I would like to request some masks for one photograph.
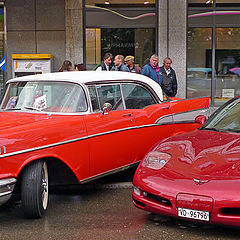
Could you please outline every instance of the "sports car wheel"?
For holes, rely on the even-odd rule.
[[[24,170],[22,179],[21,190],[21,196],[23,209],[25,217],[30,218],[38,218],[42,217],[47,208],[48,204],[48,174],[47,163],[44,161],[37,161],[32,163]]]

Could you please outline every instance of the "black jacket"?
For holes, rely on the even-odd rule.
[[[170,97],[174,97],[177,93],[177,80],[175,72],[172,68],[170,68],[171,72],[167,75],[165,70],[163,65],[160,69],[162,76],[162,81],[161,86],[163,91]]]
[[[98,65],[95,70],[99,67],[101,66],[102,70],[103,71],[107,71],[106,64],[105,66],[104,62],[100,62],[102,63]],[[109,72],[111,70],[112,66],[111,64],[109,67]]]

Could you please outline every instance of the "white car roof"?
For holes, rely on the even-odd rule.
[[[7,83],[19,81],[55,81],[69,81],[71,82],[80,84],[93,83],[101,81],[110,81],[129,80],[133,80],[147,84],[154,90],[162,102],[163,98],[163,94],[160,85],[153,80],[143,75],[134,73],[118,71],[71,71],[69,72],[61,72],[42,74],[23,76],[24,77],[15,78],[8,80]]]

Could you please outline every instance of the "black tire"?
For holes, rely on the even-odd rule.
[[[22,205],[25,217],[28,218],[41,218],[46,210],[47,210],[48,202],[48,176],[47,163],[44,161],[36,161],[32,163],[24,170],[22,178],[21,189],[21,195]]]

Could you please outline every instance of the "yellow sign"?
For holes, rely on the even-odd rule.
[[[12,59],[53,59],[53,55],[49,54],[12,54]]]

